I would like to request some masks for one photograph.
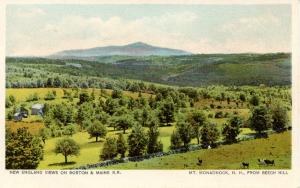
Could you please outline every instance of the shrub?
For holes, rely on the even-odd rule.
[[[223,112],[221,111],[217,112],[216,111],[215,118],[223,118]]]

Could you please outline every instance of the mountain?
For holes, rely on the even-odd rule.
[[[135,42],[137,43],[132,43],[127,45],[121,46],[114,46],[98,47],[87,49],[83,49],[67,50],[59,52],[56,53],[49,56],[49,57],[56,58],[66,58],[70,57],[85,58],[89,57],[106,56],[120,55],[123,56],[148,56],[152,55],[161,56],[172,56],[187,55],[191,55],[192,53],[186,51],[175,49],[165,48],[153,46],[145,43],[139,42]]]

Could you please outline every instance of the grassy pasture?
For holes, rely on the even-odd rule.
[[[37,169],[59,169],[70,168],[82,165],[99,162],[99,156],[103,146],[104,140],[101,138],[99,142],[95,142],[95,138],[91,138],[87,132],[78,132],[71,137],[79,144],[80,148],[80,156],[72,156],[68,158],[69,164],[64,166],[64,158],[61,154],[57,155],[54,152],[55,144],[61,137],[47,139],[44,148],[44,158],[39,165]],[[160,136],[159,140],[161,140],[164,146],[164,151],[168,151],[170,144],[170,137],[174,129],[174,126],[170,127],[160,127]],[[107,136],[113,136],[123,131],[113,131],[110,127]],[[127,130],[124,136],[127,141],[128,133],[132,130]]]
[[[64,100],[67,101],[67,99],[63,99],[63,89],[61,88],[12,88],[14,89],[10,88],[7,89],[6,90],[6,96],[12,95],[16,97],[17,102],[25,102],[28,97],[32,94],[37,93],[40,99],[38,100],[33,103],[40,102],[60,103],[64,101]],[[45,101],[44,99],[45,95],[50,91],[56,91],[56,95],[57,95],[55,100]],[[88,91],[86,92],[90,93],[94,91],[96,96],[100,95],[101,91],[100,89],[94,89],[91,88],[87,89],[80,89],[79,92]],[[124,95],[128,97],[137,98],[138,98],[138,93],[136,93],[128,91],[123,91]],[[151,96],[151,94],[146,93],[142,93],[142,96],[147,98]],[[104,89],[107,94],[111,95],[112,91],[108,89]],[[68,88],[65,89],[68,91],[72,91],[72,89]]]
[[[178,154],[145,160],[141,162],[131,162],[101,168],[108,169],[157,169],[163,170],[174,169],[242,169],[241,162],[249,162],[250,166],[249,169],[291,169],[291,132],[289,131],[281,134],[275,134],[266,139],[265,138],[246,141],[231,145],[223,145],[216,149],[191,151],[186,153]],[[256,163],[258,158],[265,159],[275,160],[275,166],[260,166]],[[198,157],[204,161],[201,166],[197,166]],[[188,165],[188,167],[184,168],[184,164]]]

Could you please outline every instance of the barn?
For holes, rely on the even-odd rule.
[[[22,114],[17,112],[17,113],[14,114],[14,120],[17,121],[21,121],[23,117]]]
[[[44,104],[34,104],[33,106],[32,104],[31,111],[31,115],[43,115],[43,112]]]

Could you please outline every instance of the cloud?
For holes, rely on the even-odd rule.
[[[263,33],[266,31],[270,31],[274,29],[274,27],[276,27],[281,26],[281,22],[279,18],[275,16],[271,13],[265,13],[267,14],[260,15],[253,17],[243,17],[239,19],[229,23],[225,23],[221,28],[221,31],[231,33],[240,34],[255,33]]]
[[[187,12],[173,14],[167,13],[160,16],[150,17],[143,17],[133,20],[126,20],[116,16],[105,19],[98,17],[84,17],[76,15],[70,15],[62,18],[59,22],[51,23],[45,23],[41,26],[36,26],[31,31],[21,33],[16,30],[9,37],[15,41],[12,47],[15,54],[24,55],[24,54],[37,55],[46,55],[58,51],[67,49],[88,48],[97,46],[114,45],[121,45],[131,43],[137,41],[143,41],[155,45],[176,47],[182,49],[193,50],[190,47],[194,45],[185,42],[188,36],[180,32],[180,26],[183,30],[187,27],[191,27],[194,21],[198,18],[196,14]]]
[[[36,15],[44,15],[49,16],[41,9],[31,9],[31,11],[22,11],[26,16],[19,19],[20,25],[12,23],[8,29],[7,42],[7,55],[47,55],[61,50],[90,48],[99,46],[128,44],[133,42],[140,41],[159,46],[181,49],[195,53],[229,53],[252,52],[263,52],[286,51],[290,51],[290,41],[287,36],[290,32],[288,28],[285,33],[282,28],[287,28],[279,17],[271,12],[267,12],[256,16],[244,16],[237,19],[233,19],[218,25],[212,25],[209,18],[201,17],[197,13],[188,11],[175,12],[165,12],[164,14],[153,16],[141,16],[135,19],[128,19],[118,16],[105,17],[95,16],[68,15],[54,21],[50,19],[35,21]]]
[[[45,15],[46,13],[43,9],[39,8],[32,8],[34,9],[27,10],[23,10],[18,12],[17,15],[18,17],[23,18],[29,18]]]

